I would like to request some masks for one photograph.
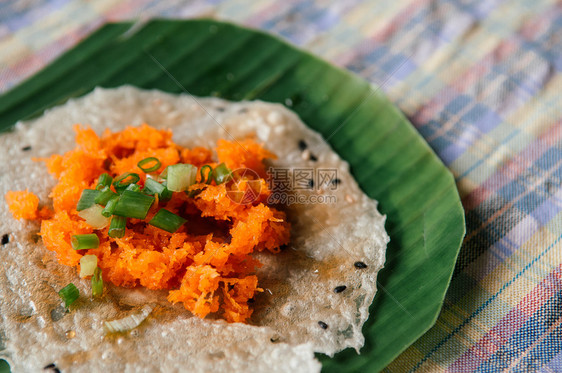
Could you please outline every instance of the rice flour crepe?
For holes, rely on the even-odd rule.
[[[376,210],[377,204],[361,191],[349,172],[349,168],[319,135],[306,127],[295,114],[280,105],[260,102],[230,102],[215,98],[197,98],[187,95],[174,95],[125,86],[117,89],[97,89],[88,95],[47,111],[43,116],[25,123],[18,123],[13,131],[0,136],[0,193],[3,197],[8,191],[28,189],[39,197],[42,204],[49,206],[49,193],[55,182],[42,162],[34,162],[31,158],[61,154],[75,148],[73,124],[90,125],[99,135],[107,128],[116,131],[131,125],[146,123],[154,127],[172,129],[175,143],[185,147],[202,146],[213,149],[218,139],[242,139],[252,135],[279,158],[269,163],[276,180],[285,177],[291,188],[275,195],[292,223],[291,242],[279,255],[261,253],[257,256],[264,265],[258,270],[259,286],[266,290],[256,296],[254,313],[249,324],[233,323],[210,317],[203,319],[193,316],[181,306],[168,303],[165,292],[142,289],[122,289],[110,285],[107,296],[96,300],[89,298],[89,281],[79,279],[75,269],[59,264],[53,252],[47,251],[38,236],[38,222],[14,220],[5,203],[0,205],[1,264],[0,270],[0,358],[6,359],[14,371],[39,371],[46,366],[56,366],[61,372],[120,371],[227,371],[316,372],[321,367],[313,352],[320,352],[330,355],[349,347],[359,350],[365,341],[361,329],[376,291],[376,275],[383,265],[388,237],[384,229],[385,218]],[[106,335],[102,322],[143,313],[148,316],[138,327],[126,334]],[[76,285],[82,295],[71,312],[65,313],[57,292],[71,281]]]

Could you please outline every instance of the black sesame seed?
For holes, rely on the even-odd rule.
[[[354,266],[358,269],[363,269],[367,268],[367,266],[364,262],[358,261],[354,263]]]
[[[224,112],[225,110],[225,108],[223,107],[217,107],[216,110],[220,112]]]
[[[341,179],[337,178],[334,179],[330,182],[334,185],[339,185],[341,183]]]
[[[49,370],[53,372],[54,373],[60,373],[60,371],[58,367],[53,363],[52,363],[42,368],[45,370]]]
[[[302,151],[306,150],[308,146],[306,142],[303,140],[299,140],[298,145],[299,149]]]
[[[314,154],[310,154],[309,160],[310,159],[312,161],[317,161],[318,159]]]
[[[2,237],[1,241],[1,245],[5,245],[9,243],[9,236],[8,234],[4,234]]]
[[[311,189],[314,187],[314,183],[313,179],[310,179],[308,182],[308,188]]]
[[[26,146],[21,149],[23,151],[29,151],[33,148],[30,146]]]
[[[338,286],[334,288],[334,292],[336,293],[340,293],[346,290],[347,286],[343,285],[339,286]]]
[[[318,321],[318,324],[321,328],[326,330],[328,327],[328,326],[325,322],[321,321]]]
[[[279,341],[279,338],[270,338],[270,341],[273,343],[275,343]]]

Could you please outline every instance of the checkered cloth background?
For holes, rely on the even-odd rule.
[[[454,174],[466,210],[467,233],[443,310],[435,326],[386,368],[391,372],[416,371],[517,371],[562,372],[562,146],[562,2],[551,0],[348,0],[344,1],[308,0],[253,1],[249,0],[170,1],[148,0],[2,0],[0,6],[0,92],[4,92],[34,73],[107,21],[145,19],[156,16],[177,18],[214,17],[269,31],[381,86],[393,102],[397,104]]]

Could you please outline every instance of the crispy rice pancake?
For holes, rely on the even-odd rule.
[[[265,291],[256,296],[254,313],[249,324],[229,323],[219,319],[194,317],[180,305],[172,305],[166,299],[166,293],[141,289],[122,289],[109,285],[107,295],[101,300],[91,300],[89,281],[80,279],[75,269],[58,264],[53,253],[46,250],[37,235],[40,223],[13,219],[5,203],[0,205],[0,236],[8,235],[0,247],[0,356],[9,362],[13,371],[38,371],[52,363],[62,371],[182,371],[187,367],[194,372],[214,370],[290,372],[320,371],[320,364],[314,357],[314,351],[331,355],[349,346],[359,350],[365,341],[361,329],[376,291],[376,275],[383,265],[388,237],[384,229],[385,218],[377,210],[377,203],[362,192],[349,172],[349,168],[319,135],[305,126],[295,114],[280,105],[260,102],[230,102],[215,98],[201,98],[123,87],[113,90],[97,89],[88,95],[47,111],[43,116],[28,122],[18,123],[13,131],[0,136],[0,194],[13,190],[28,190],[39,196],[42,205],[49,205],[49,192],[55,182],[42,162],[35,162],[31,158],[61,154],[74,148],[74,123],[89,125],[100,135],[106,127],[116,132],[126,126],[147,123],[153,127],[172,129],[175,143],[186,147],[201,146],[212,148],[219,138],[230,140],[252,136],[279,157],[270,161],[272,173],[292,185],[275,195],[292,223],[291,242],[279,255],[260,253],[258,257],[265,264],[258,270],[259,284]],[[127,334],[106,335],[102,322],[132,315],[147,305],[154,309],[141,325]],[[76,284],[82,294],[70,313],[65,313],[57,292],[69,282]]]

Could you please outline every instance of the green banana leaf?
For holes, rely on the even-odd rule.
[[[335,67],[268,34],[213,20],[154,20],[135,30],[130,23],[107,24],[31,78],[0,97],[0,130],[7,130],[18,120],[40,115],[45,109],[89,92],[96,86],[114,87],[126,84],[178,93],[185,92],[201,96],[217,96],[232,100],[255,99],[283,103],[298,114],[306,124],[322,134],[339,154],[350,163],[352,171],[364,191],[371,197],[379,200],[381,213],[388,215],[386,227],[391,239],[388,249],[386,266],[378,277],[379,291],[370,309],[370,317],[363,330],[367,342],[360,355],[348,349],[331,358],[320,356],[325,372],[380,371],[434,324],[441,308],[465,230],[463,211],[453,177],[400,111],[389,102],[378,89],[355,75]],[[4,361],[0,366],[0,372],[8,371]]]

